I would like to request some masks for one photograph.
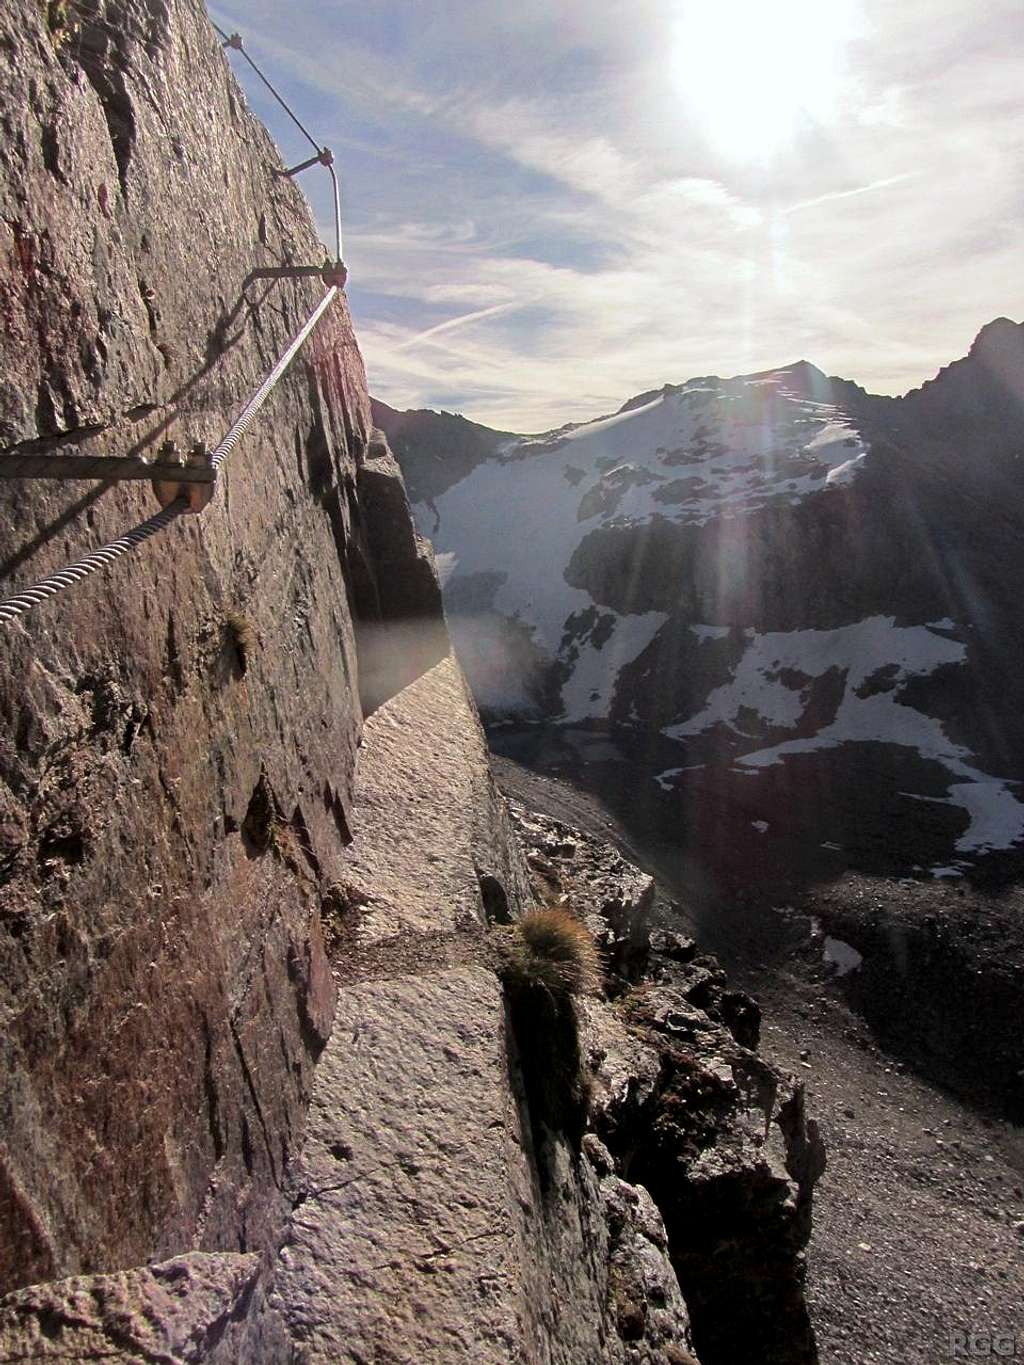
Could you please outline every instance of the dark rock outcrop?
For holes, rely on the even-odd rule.
[[[439,586],[431,546],[417,534],[412,522],[402,474],[381,432],[374,433],[365,459],[359,464],[354,516],[363,520],[375,591],[369,611],[357,609],[357,642],[360,670],[360,697],[366,715],[447,654],[449,646]]]
[[[706,1365],[727,1365],[736,1361],[813,1362],[817,1359],[804,1293],[804,1248],[809,1237],[812,1188],[824,1169],[824,1149],[814,1123],[805,1119],[803,1087],[783,1077],[692,1001],[692,978],[703,970],[701,964],[663,968],[670,984],[658,984],[623,1003],[628,1044],[596,1020],[590,1042],[599,1066],[594,1124],[627,1178],[649,1190],[665,1220],[670,1252],[691,1317],[695,1346]]]
[[[512,439],[511,433],[496,431],[469,421],[460,415],[426,410],[400,412],[373,398],[371,408],[374,422],[387,436],[402,466],[412,501],[429,503],[472,469],[480,460],[496,453],[504,441]]]
[[[1016,1123],[1024,1122],[1024,1035],[1018,1025],[1024,999],[1024,894],[1018,886],[989,891],[943,880],[937,883],[849,878],[820,891],[807,909],[817,917],[824,931],[855,948],[861,960],[836,983],[889,1051],[907,1060],[915,1070],[985,1108],[1005,1113]]]

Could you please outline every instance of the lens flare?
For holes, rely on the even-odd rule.
[[[672,78],[687,112],[721,153],[735,160],[755,160],[770,156],[791,144],[802,128],[827,126],[835,117],[844,92],[846,47],[862,30],[859,0],[773,0],[719,0],[714,4],[686,2],[677,14],[671,50]]]

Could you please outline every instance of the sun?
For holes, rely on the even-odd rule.
[[[672,79],[687,114],[720,152],[731,159],[749,161],[770,157],[792,143],[802,127],[827,125],[835,119],[844,83],[846,47],[862,26],[860,0],[683,0],[677,10],[671,47]]]

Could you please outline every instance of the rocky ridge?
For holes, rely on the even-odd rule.
[[[813,1188],[825,1169],[825,1150],[815,1122],[806,1116],[803,1084],[778,1072],[758,1054],[760,1012],[752,998],[731,988],[716,960],[698,952],[695,942],[668,930],[650,930],[654,882],[603,843],[552,818],[512,806],[540,897],[572,902],[594,929],[609,967],[610,1004],[588,999],[581,1006],[582,1045],[593,1079],[589,1123],[601,1145],[584,1148],[650,1193],[665,1222],[669,1253],[691,1317],[694,1345],[703,1362],[817,1360],[804,1295],[804,1248],[810,1233]]]

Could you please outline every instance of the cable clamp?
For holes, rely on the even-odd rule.
[[[326,261],[321,271],[321,278],[328,287],[336,287],[340,290],[344,290],[348,276],[347,268],[340,259],[333,263]]]
[[[199,440],[193,444],[187,456],[182,453],[172,439],[162,445],[159,452],[162,463],[176,464],[184,468],[200,468],[214,471],[214,478],[204,482],[153,480],[152,485],[156,497],[161,506],[165,508],[179,499],[187,501],[189,513],[198,513],[204,510],[212,500],[216,485],[215,473],[210,452],[205,442]]]

